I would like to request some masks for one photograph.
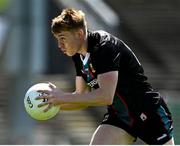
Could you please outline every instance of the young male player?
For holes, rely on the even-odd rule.
[[[82,11],[73,9],[64,9],[61,14],[52,20],[52,32],[57,40],[58,41],[58,45],[61,51],[68,56],[72,57],[73,61],[74,61],[77,75],[76,78],[76,91],[73,93],[66,93],[50,84],[52,91],[40,90],[39,92],[47,93],[47,96],[41,96],[36,99],[44,98],[49,100],[39,106],[48,105],[45,111],[49,110],[54,105],[61,104],[61,110],[72,110],[89,106],[107,106],[108,112],[105,114],[104,119],[93,135],[90,144],[94,145],[99,144],[113,145],[116,144],[132,144],[136,139],[138,137],[148,144],[167,144],[172,145],[174,144],[173,137],[173,130],[171,113],[169,111],[166,104],[160,94],[160,93],[154,91],[150,84],[147,82],[147,78],[144,74],[143,68],[136,56],[132,51],[123,41],[104,31],[87,31],[87,27],[84,13]]]

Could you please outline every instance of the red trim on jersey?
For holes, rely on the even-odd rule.
[[[110,105],[110,106],[114,112],[115,113],[119,112],[116,110],[116,108],[112,105]]]

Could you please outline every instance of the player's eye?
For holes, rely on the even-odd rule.
[[[62,42],[66,41],[65,40],[65,37],[61,37],[60,40]]]

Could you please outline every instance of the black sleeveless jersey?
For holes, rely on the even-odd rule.
[[[80,54],[76,54],[72,57],[75,64],[76,72],[77,76],[82,76],[88,85],[93,88],[98,88],[97,76],[100,74],[105,73],[112,71],[118,71],[118,81],[113,103],[115,110],[121,110],[119,100],[122,96],[123,98],[121,100],[126,108],[139,106],[141,106],[137,104],[142,100],[144,92],[152,91],[151,85],[147,82],[147,78],[144,74],[143,68],[139,61],[133,52],[123,41],[112,35],[104,31],[96,31],[92,32],[88,31],[88,37],[87,35],[88,43],[88,53],[84,59]]]

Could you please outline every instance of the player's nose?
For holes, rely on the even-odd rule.
[[[65,50],[65,45],[62,43],[58,43],[58,46],[61,50],[63,53]]]
[[[64,44],[62,42],[58,42],[58,46],[59,48],[63,48],[64,46]]]

